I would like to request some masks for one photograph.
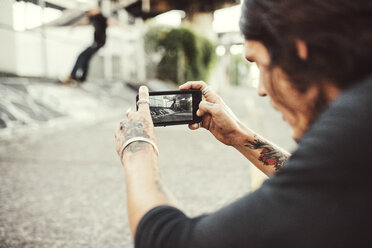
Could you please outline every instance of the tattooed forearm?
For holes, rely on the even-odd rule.
[[[289,156],[286,155],[278,149],[275,148],[271,145],[255,137],[254,141],[250,141],[244,146],[255,150],[261,149],[260,155],[258,159],[260,161],[265,165],[268,166],[274,166],[275,170],[277,171],[284,167],[287,160],[288,160]]]

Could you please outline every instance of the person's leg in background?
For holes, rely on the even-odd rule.
[[[84,50],[78,57],[74,67],[71,73],[71,78],[80,82],[84,82],[86,78],[88,69],[89,63],[93,55],[98,51],[97,47],[94,43],[93,45]]]
[[[93,56],[104,44],[99,44],[95,43],[90,47],[91,49],[89,58],[88,56],[86,62],[84,65],[83,72],[80,78],[80,81],[83,82],[85,81],[87,76],[89,67],[90,61]]]
[[[72,82],[70,81],[76,81],[79,83],[85,82],[87,75],[90,61],[93,56],[103,45],[99,45],[95,42],[94,44],[83,51],[78,57],[76,62],[70,75],[66,80],[65,83],[68,84]]]

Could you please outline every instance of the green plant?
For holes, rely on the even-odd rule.
[[[216,58],[215,51],[215,46],[212,42],[205,38],[195,34],[193,31],[187,28],[172,28],[158,27],[156,28],[151,28],[145,36],[145,49],[147,54],[156,56],[149,56],[150,60],[148,64],[148,74],[155,76],[160,79],[173,81],[175,83],[180,84],[186,81],[193,80],[206,80],[209,74],[209,72]],[[158,57],[158,61],[154,63],[151,58],[155,58]]]

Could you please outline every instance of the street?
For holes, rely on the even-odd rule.
[[[114,132],[123,116],[118,115],[106,120],[88,125],[77,126],[46,133],[31,133],[29,137],[9,145],[0,147],[0,168],[1,172],[0,203],[0,247],[37,247],[41,248],[70,247],[133,247],[129,230],[127,214],[124,170],[115,151]],[[159,144],[160,154],[159,163],[164,184],[173,192],[183,210],[190,216],[195,216],[213,211],[247,193],[252,190],[250,163],[235,150],[220,143],[206,130],[190,131],[186,125],[156,128]],[[243,88],[230,88],[221,95],[239,118],[250,127],[279,145],[289,150],[296,147],[291,139],[288,126],[281,120],[280,115],[272,110],[267,100],[258,99],[255,89]]]

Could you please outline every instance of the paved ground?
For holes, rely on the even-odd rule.
[[[68,247],[107,247],[133,247],[128,226],[125,192],[124,172],[115,152],[113,133],[122,116],[117,115],[95,123],[72,126],[52,132],[31,134],[26,138],[9,145],[0,146],[0,247],[36,247],[41,248]],[[160,165],[165,183],[174,194],[187,214],[193,216],[212,211],[249,192],[251,188],[249,163],[234,150],[216,142],[212,136],[204,130],[190,131],[184,126],[157,128],[160,153]],[[232,88],[225,91],[222,95],[239,117],[250,126],[287,149],[294,148],[288,128],[281,120],[280,116],[271,110],[267,101],[258,100],[254,91],[246,88]],[[119,109],[125,109],[130,105],[124,106]]]

